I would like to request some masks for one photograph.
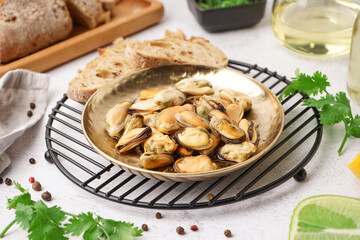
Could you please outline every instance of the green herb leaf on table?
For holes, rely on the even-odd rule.
[[[343,122],[345,126],[345,135],[338,151],[339,156],[340,155],[348,137],[352,136],[360,138],[360,118],[358,115],[353,118],[349,99],[348,99],[345,92],[338,92],[335,96],[329,93],[326,89],[330,84],[326,75],[318,71],[313,74],[312,76],[301,73],[298,68],[295,72],[295,76],[292,80],[291,84],[286,87],[279,97],[280,102],[286,97],[296,94],[297,92],[305,94],[310,97],[302,100],[305,106],[317,108],[319,112],[319,119],[321,124],[332,125]],[[313,97],[320,94],[326,94],[317,98]]]
[[[15,218],[0,234],[0,238],[3,238],[8,230],[16,223],[29,232],[28,238],[31,240],[66,240],[65,234],[70,234],[74,236],[78,236],[82,235],[83,240],[96,240],[100,239],[115,240],[135,240],[135,237],[142,236],[142,230],[139,229],[132,224],[120,221],[116,221],[108,219],[104,219],[90,212],[76,215],[62,211],[60,207],[56,206],[48,208],[44,202],[40,200],[36,202],[32,200],[29,192],[23,188],[19,183],[15,182],[15,188],[23,193],[11,199],[8,199],[8,209],[16,208],[15,214]],[[63,225],[64,221],[70,216],[72,217],[69,220],[70,223]]]
[[[104,228],[108,233],[110,237],[110,240],[135,240],[135,237],[140,236],[142,236],[143,231],[134,226],[134,224],[129,223],[120,221],[116,221],[108,219],[101,219],[101,222]]]

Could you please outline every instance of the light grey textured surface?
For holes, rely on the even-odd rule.
[[[10,147],[8,152],[13,160],[12,166],[2,174],[2,177],[9,177],[22,183],[24,187],[32,189],[27,179],[32,175],[43,184],[43,191],[51,191],[54,200],[48,205],[61,205],[66,211],[76,213],[87,211],[94,211],[104,217],[133,222],[138,226],[144,223],[148,224],[149,230],[141,239],[159,239],[186,240],[190,239],[207,240],[226,239],[223,232],[226,228],[231,229],[234,235],[231,239],[250,240],[255,239],[278,240],[287,239],[292,212],[298,203],[305,198],[321,194],[333,194],[360,198],[360,180],[355,178],[346,166],[360,150],[360,139],[350,138],[345,146],[343,155],[339,157],[336,152],[341,142],[344,132],[343,124],[332,127],[324,126],[324,135],[319,149],[306,168],[308,175],[306,182],[298,183],[292,179],[265,194],[234,204],[208,209],[172,211],[160,210],[165,218],[159,220],[155,218],[156,210],[143,209],[127,206],[104,200],[85,191],[72,183],[54,166],[45,161],[43,156],[46,150],[44,137],[47,117],[43,117],[40,122],[30,129]],[[281,46],[274,37],[270,23],[271,1],[267,3],[266,14],[262,21],[252,28],[221,33],[208,33],[199,26],[189,11],[185,0],[164,0],[165,10],[165,18],[158,24],[132,36],[133,39],[153,39],[162,37],[165,29],[175,30],[180,27],[188,35],[203,36],[225,52],[230,58],[266,67],[290,78],[297,67],[308,73],[319,70],[327,74],[331,83],[330,92],[346,91],[345,83],[347,75],[348,55],[327,59],[317,59],[307,58],[293,53]],[[98,55],[94,52],[49,71],[51,78],[49,98],[49,104],[46,111],[47,115],[67,90],[67,85],[77,73],[77,69],[83,68],[87,62]],[[6,197],[12,197],[19,192],[3,184],[0,188],[0,230],[12,221],[14,211],[5,210]],[[9,231],[5,239],[14,240],[26,239],[27,233],[17,226]],[[186,233],[183,237],[176,234],[175,229],[180,225],[185,228]],[[34,165],[30,165],[27,160],[33,156],[38,162]],[[198,225],[199,231],[193,232],[189,229],[192,224]],[[31,190],[34,199],[40,199],[40,193]],[[353,112],[360,115],[360,107],[353,106]]]

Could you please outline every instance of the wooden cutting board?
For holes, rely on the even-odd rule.
[[[0,76],[4,75],[7,71],[20,68],[26,69],[38,72],[43,72],[66,62],[94,50],[99,47],[103,46],[110,43],[114,40],[119,37],[127,36],[146,28],[160,21],[164,14],[164,8],[162,4],[155,0],[123,0],[115,6],[114,15],[109,23],[107,23],[90,30],[76,25],[67,39],[57,43],[24,57],[5,64],[0,64]]]

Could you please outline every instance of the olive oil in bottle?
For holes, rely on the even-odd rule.
[[[309,55],[322,56],[339,55],[345,53],[349,50],[350,46],[353,25],[360,7],[358,3],[348,0],[302,0],[294,1],[284,0],[274,0],[272,15],[271,20],[275,35],[281,44],[296,52]]]
[[[360,12],[356,19],[353,29],[353,31],[351,47],[349,63],[349,71],[347,81],[347,90],[351,98],[356,104],[360,105]]]

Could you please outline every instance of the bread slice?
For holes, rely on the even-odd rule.
[[[188,40],[185,40],[177,38],[168,38],[156,40],[139,42],[140,41],[129,43],[125,51],[136,67],[143,68],[174,64],[185,63],[203,65],[218,67],[225,67],[228,62],[226,55],[220,50],[214,46],[207,40],[202,38],[193,37]]]
[[[111,16],[110,11],[105,11],[102,3],[95,0],[66,0],[66,3],[69,9],[71,16],[75,23],[88,28],[93,28],[103,23],[109,22]]]
[[[103,49],[98,49],[100,56],[96,58],[86,65],[86,67],[70,82],[68,90],[68,97],[76,101],[82,102],[86,102],[97,89],[116,78],[121,74],[141,69],[142,64],[134,64],[133,59],[128,58],[125,53],[128,49],[129,46],[141,47],[145,43],[138,41],[134,42],[129,39],[118,38],[113,42],[114,46]],[[145,41],[147,42],[164,43],[164,45],[170,46],[170,50],[162,46],[153,46],[148,50],[159,51],[161,53],[177,55],[179,51],[186,51],[188,48],[195,53],[191,59],[191,54],[187,53],[189,56],[184,60],[179,60],[169,57],[161,62],[159,60],[156,64],[163,65],[173,63],[190,63],[208,65],[214,64],[216,66],[226,66],[227,62],[226,56],[218,49],[212,45],[207,40],[200,38],[192,38],[187,41],[185,35],[180,29],[176,33],[166,30],[164,39],[152,41]],[[213,61],[206,61],[210,53],[215,56]],[[179,45],[171,49],[173,43]],[[159,58],[156,55],[153,59]]]
[[[100,87],[111,81],[116,78],[123,73],[132,71],[136,70],[136,68],[125,55],[126,44],[130,42],[130,39],[124,40],[118,39],[115,46],[109,47],[105,49],[98,49],[100,56],[99,56],[87,64],[83,71],[79,70],[78,76],[73,79],[69,84],[67,93],[69,98],[79,102],[86,102],[95,91]]]

